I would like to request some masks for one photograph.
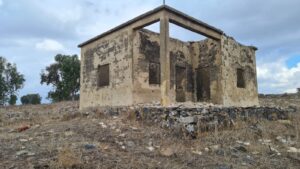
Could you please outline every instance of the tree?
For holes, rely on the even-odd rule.
[[[9,102],[9,105],[15,105],[17,100],[17,96],[15,95],[11,95],[8,102]]]
[[[24,77],[24,75],[20,74],[17,70],[16,64],[12,64],[8,62],[7,62],[5,58],[0,56],[0,105],[3,105],[7,103],[8,102],[13,104],[17,100],[17,96],[16,95],[19,89],[23,88],[25,80]]]
[[[41,84],[51,85],[53,86],[53,90],[49,92],[48,93],[48,98],[52,100],[52,102],[56,102],[66,100],[75,100],[80,88],[80,60],[79,60],[77,55],[63,55],[59,54],[55,56],[55,63],[51,64],[52,65],[47,66],[45,70],[42,70],[41,77]]]
[[[39,94],[28,94],[21,97],[21,102],[23,105],[30,104],[41,104],[41,98]]]

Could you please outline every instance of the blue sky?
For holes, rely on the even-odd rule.
[[[6,57],[9,61],[17,64],[19,70],[25,75],[26,81],[25,87],[19,93],[20,96],[29,93],[39,93],[45,98],[50,87],[40,85],[40,74],[42,69],[53,62],[53,58],[57,53],[68,54],[79,54],[78,44],[105,31],[114,27],[136,16],[148,11],[162,4],[162,0],[116,0],[112,1],[102,0],[12,0],[0,0],[0,56]],[[258,85],[260,93],[273,93],[294,92],[296,88],[300,86],[300,9],[300,0],[241,0],[167,0],[167,4],[175,8],[224,31],[227,35],[232,36],[238,41],[246,45],[253,45],[258,47],[257,55]],[[182,40],[195,40],[204,38],[200,36],[175,26],[171,26],[171,35]],[[155,29],[156,25],[150,27]]]

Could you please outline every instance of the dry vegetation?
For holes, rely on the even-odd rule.
[[[151,124],[145,121],[137,121],[133,113],[129,112],[116,115],[95,110],[87,112],[78,112],[78,102],[65,102],[50,105],[6,107],[0,109],[0,168],[36,168],[138,168],[214,168],[218,169],[241,168],[300,168],[300,156],[299,129],[300,113],[291,114],[291,120],[279,121],[250,120],[236,122],[234,127],[230,130],[222,130],[206,133],[199,133],[197,138],[193,139],[178,132],[162,128],[159,124]],[[261,104],[273,104],[271,100],[261,99]],[[300,100],[294,100],[293,105],[300,105]],[[273,101],[278,105],[278,100]],[[289,102],[283,104],[289,105]]]

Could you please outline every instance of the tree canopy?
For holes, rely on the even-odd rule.
[[[52,100],[52,102],[56,102],[66,100],[75,100],[80,88],[80,60],[79,60],[77,55],[71,55],[73,56],[67,55],[57,54],[55,57],[55,63],[48,65],[45,70],[42,70],[41,77],[41,84],[51,85],[53,86],[53,90],[49,92],[48,93],[48,98]]]
[[[41,104],[41,98],[39,94],[28,94],[21,97],[21,102],[23,105],[30,104]]]
[[[16,103],[17,97],[18,96],[16,96],[19,89],[23,88],[25,80],[24,77],[24,75],[20,74],[17,70],[16,64],[13,64],[9,62],[3,57],[0,56],[0,105],[3,105],[7,103],[12,104],[12,105]]]

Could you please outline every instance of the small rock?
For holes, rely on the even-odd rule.
[[[237,146],[236,147],[235,145],[234,150],[237,150],[241,152],[245,152],[244,153],[248,151],[247,148],[241,145]]]
[[[232,167],[225,165],[219,165],[219,167],[218,165],[216,169],[232,169]]]
[[[38,125],[37,123],[36,125],[32,127],[36,128],[40,127],[39,123]]]
[[[278,156],[282,154],[278,151],[278,150],[271,146],[269,146],[269,148],[272,154],[273,153],[274,153],[278,155]]]
[[[26,155],[31,156],[35,155],[35,153],[30,152],[26,150],[23,150],[19,151],[15,154],[18,156]]]
[[[225,156],[225,151],[223,149],[219,149],[215,151],[216,154],[220,156]]]
[[[150,151],[153,151],[155,148],[151,146],[149,146],[146,148]]]
[[[126,145],[129,147],[134,147],[135,145],[136,144],[132,141],[127,141]]]
[[[254,155],[258,155],[260,153],[256,151],[255,151],[251,153]]]
[[[107,124],[106,126],[103,122],[99,122],[99,124],[100,124],[102,128],[107,128]]]
[[[195,129],[194,125],[190,124],[189,123],[186,127],[186,129],[189,133],[193,133],[195,130]]]
[[[52,133],[54,133],[54,131],[55,130],[51,129],[47,132]]]
[[[97,147],[95,145],[91,144],[88,144],[84,145],[84,148],[87,150],[95,149]]]
[[[196,123],[197,120],[196,117],[190,116],[186,117],[180,117],[179,121],[182,123],[188,124],[195,123]]]
[[[193,151],[191,152],[198,155],[202,155],[203,153],[200,151]]]
[[[288,147],[288,148],[287,152],[292,153],[300,153],[300,149],[298,149],[294,147]]]
[[[175,152],[173,148],[169,147],[161,149],[160,154],[164,156],[169,157],[175,154]]]
[[[69,131],[68,131],[63,134],[66,136],[72,136],[74,133],[75,132]]]
[[[278,120],[278,122],[282,124],[291,125],[293,123],[289,120]]]
[[[260,144],[269,145],[271,142],[271,140],[267,139],[259,139],[258,141],[262,143]]]
[[[25,139],[19,139],[20,142],[27,142],[29,140]]]
[[[236,141],[238,144],[243,144],[241,145],[249,146],[250,144],[250,142],[248,142],[238,141],[240,140]]]
[[[133,130],[138,130],[138,128],[134,127],[129,127]]]
[[[127,134],[123,133],[118,136],[120,137],[125,137],[126,135]]]
[[[210,149],[214,151],[218,150],[220,147],[220,145],[212,145],[214,146],[210,146]]]

